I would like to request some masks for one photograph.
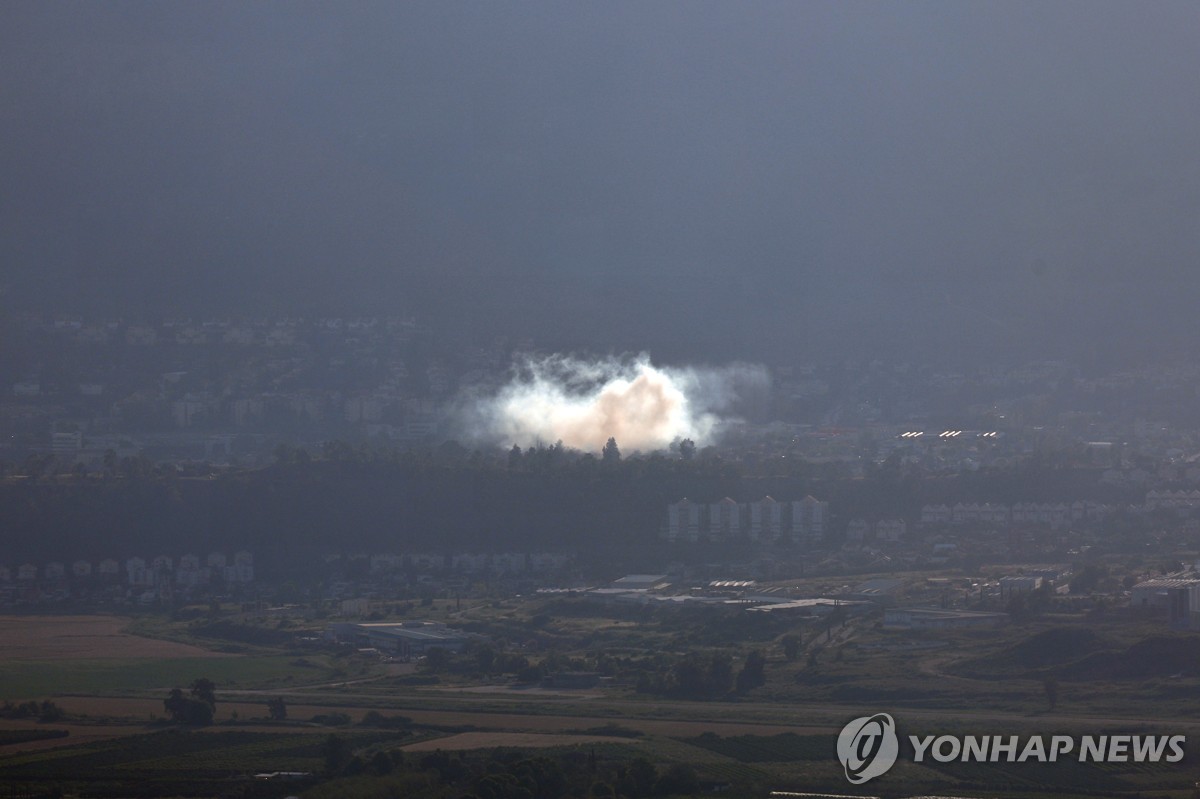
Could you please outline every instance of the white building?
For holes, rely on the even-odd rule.
[[[185,554],[180,558],[177,571],[174,576],[176,584],[182,587],[192,587],[209,582],[210,573],[209,569],[201,567],[201,562],[199,556],[192,554]]]
[[[727,541],[741,535],[743,528],[742,507],[731,498],[726,497],[716,503],[709,504],[709,539],[715,541]]]
[[[403,561],[403,556],[396,554],[377,554],[370,557],[370,572],[377,574],[397,571],[401,568]]]
[[[924,525],[943,525],[950,524],[954,518],[950,507],[943,504],[937,505],[927,505],[922,508],[921,517],[921,523]]]
[[[782,505],[770,496],[766,496],[757,502],[750,503],[750,538],[754,541],[764,541],[769,542],[777,540],[782,533]]]
[[[128,583],[133,586],[151,586],[155,584],[155,573],[147,567],[146,561],[140,557],[133,557],[126,560],[125,565],[125,569]]]
[[[671,542],[683,542],[695,543],[699,538],[701,523],[701,505],[692,502],[685,497],[677,502],[668,505],[668,523],[666,539]]]
[[[850,521],[847,526],[846,535],[847,542],[854,543],[862,543],[868,540],[872,532],[871,526],[866,519],[861,518],[857,518]]]
[[[1181,589],[1190,592],[1195,591],[1200,592],[1200,580],[1195,579],[1166,577],[1150,579],[1137,584],[1130,590],[1130,606],[1138,608],[1162,608],[1168,606],[1171,591]]]
[[[556,571],[564,568],[570,563],[570,556],[560,553],[544,553],[529,553],[527,560],[530,570],[537,572]]]
[[[238,551],[234,556],[232,565],[226,566],[223,570],[224,578],[227,583],[249,583],[254,581],[253,555],[246,551]]]
[[[792,502],[791,534],[794,542],[816,543],[822,540],[825,536],[827,523],[828,503],[820,501],[809,495],[798,501]]]
[[[498,553],[492,557],[492,566],[495,571],[502,574],[512,574],[523,573],[526,569],[527,557],[522,553]]]
[[[425,554],[414,554],[409,557],[411,565],[414,570],[427,572],[430,571],[440,570],[445,568],[445,556],[438,554],[423,553]]]
[[[82,432],[77,430],[70,432],[53,432],[51,435],[51,450],[57,455],[68,456],[72,456],[83,448],[83,441]]]
[[[1002,577],[998,580],[1001,600],[1007,600],[1017,595],[1029,594],[1042,588],[1044,579],[1040,576],[1011,575]]]
[[[877,522],[875,528],[876,540],[883,542],[896,542],[903,538],[907,531],[907,526],[905,521],[901,519],[884,519]]]
[[[460,553],[452,555],[452,569],[456,571],[468,573],[477,573],[486,571],[489,565],[489,556],[481,553]]]

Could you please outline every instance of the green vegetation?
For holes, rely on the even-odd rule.
[[[0,730],[0,746],[23,743],[34,741],[64,738],[69,737],[69,731],[61,729],[19,729],[17,730]]]
[[[124,660],[12,661],[0,663],[0,689],[9,700],[71,694],[90,695],[160,695],[173,686],[188,684],[198,674],[205,674],[222,688],[265,689],[335,679],[339,676],[340,665],[335,666],[327,657],[319,656],[310,659],[318,668],[296,664],[294,655],[257,655],[250,656],[211,658],[176,658],[161,660]]]
[[[803,736],[792,733],[786,733],[774,736],[764,736],[746,735],[723,738],[714,734],[708,733],[694,738],[680,739],[691,745],[697,746],[744,763],[753,763],[779,761],[828,760],[831,752],[835,751],[836,735]]]
[[[283,721],[287,719],[287,709],[285,700],[279,696],[268,700],[266,704],[269,716],[272,721]]]
[[[169,718],[176,723],[197,726],[206,726],[213,722],[216,707],[215,686],[212,681],[205,678],[198,678],[192,682],[188,696],[180,688],[173,688],[164,703],[164,708]]]
[[[512,548],[561,544],[562,530],[569,525],[579,541],[607,541],[614,545],[633,543],[655,534],[665,505],[689,493],[715,497],[742,493],[739,466],[715,456],[682,460],[657,454],[635,458],[600,459],[558,446],[531,448],[511,458],[473,456],[457,444],[431,450],[373,451],[340,445],[315,458],[284,452],[274,467],[257,470],[229,470],[213,478],[188,479],[142,467],[94,481],[0,480],[0,526],[26,531],[27,557],[52,557],[55,552],[84,551],[98,538],[115,551],[142,551],[149,546],[181,552],[201,541],[206,546],[262,547],[280,544],[273,531],[288,530],[288,542],[298,550],[327,544],[334,529],[342,546],[380,548],[395,541],[395,519],[405,518],[406,545],[473,546],[489,541],[487,531],[504,526]],[[791,494],[803,497],[808,485],[798,478]],[[468,493],[478,500],[472,504],[455,501]],[[222,541],[213,540],[211,530],[222,530]]]
[[[65,712],[54,702],[47,700],[39,702],[31,700],[15,704],[6,701],[0,708],[0,718],[13,719],[35,719],[41,722],[54,722],[65,718]]]
[[[287,791],[311,798],[412,796],[435,797],[628,797],[695,796],[717,789],[730,796],[760,796],[771,789],[845,792],[845,781],[833,756],[836,734],[704,735],[680,738],[638,736],[636,745],[587,744],[530,751],[507,747],[468,751],[405,752],[398,748],[414,739],[393,732],[341,730],[323,735],[239,732],[160,732],[67,748],[14,755],[0,760],[0,780],[19,791],[36,794],[52,785],[69,793],[84,787],[89,796],[278,796],[252,777],[261,772],[301,772],[308,776],[287,783]],[[912,764],[908,753],[876,788],[889,796],[910,795],[953,786],[955,791],[1001,797],[1152,795],[1178,782],[1179,765],[1166,764],[1010,763]],[[73,783],[70,775],[87,775],[86,782]]]
[[[657,796],[668,790],[692,794],[727,787],[726,796],[760,796],[772,790],[845,791],[845,779],[833,753],[834,735],[848,717],[885,709],[911,728],[929,731],[1059,733],[1100,728],[1097,719],[1127,719],[1141,731],[1166,729],[1200,711],[1200,635],[1164,633],[1162,625],[1134,614],[1070,612],[1051,604],[1019,623],[996,629],[884,630],[879,611],[814,618],[749,612],[735,605],[608,605],[575,598],[516,597],[463,602],[436,600],[419,613],[483,635],[460,653],[440,649],[420,663],[401,664],[347,648],[253,642],[254,655],[153,661],[8,663],[0,671],[12,698],[6,707],[35,726],[57,692],[37,686],[92,685],[90,693],[131,698],[130,732],[145,732],[146,698],[159,702],[179,685],[178,699],[222,711],[203,735],[225,743],[212,749],[185,726],[153,736],[131,734],[128,752],[117,742],[0,757],[0,778],[37,791],[49,786],[50,760],[69,775],[97,767],[103,795],[254,794],[247,775],[257,771],[306,771],[314,775],[303,785],[268,787],[313,796],[534,796],[551,785],[564,796]],[[1007,798],[1098,793],[1154,795],[1175,785],[1187,765],[1111,767],[1073,764],[1054,770],[1022,765],[900,763],[888,777],[885,795],[978,793]],[[196,617],[146,622],[162,637],[196,637]],[[225,614],[235,635],[271,627],[271,621]],[[555,748],[497,752],[496,747],[529,744],[536,732]],[[208,722],[159,704],[159,713],[189,725]],[[196,763],[197,787],[185,787],[186,762]],[[443,753],[422,751],[428,740],[445,738]],[[114,766],[92,757],[103,746]],[[456,745],[488,747],[456,755]],[[235,702],[243,719],[229,720]],[[542,758],[555,765],[521,765]],[[73,700],[57,700],[71,713]]]
[[[320,737],[306,734],[279,734],[233,731],[205,732],[172,731],[121,738],[75,747],[14,755],[0,761],[0,783],[30,791],[55,783],[67,792],[85,787],[90,796],[220,796],[234,786],[247,784],[255,773],[277,771],[319,772],[323,764]],[[393,741],[394,733],[363,732],[346,735],[347,746],[356,749]]]

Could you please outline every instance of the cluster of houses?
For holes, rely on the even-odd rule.
[[[572,556],[558,552],[541,552],[531,553],[509,552],[505,553],[457,553],[449,554],[427,553],[403,554],[378,554],[370,556],[370,570],[372,574],[384,574],[409,571],[424,574],[443,572],[453,572],[463,574],[486,574],[506,575],[528,573],[544,573],[558,571],[569,565]]]
[[[1080,522],[1101,520],[1113,512],[1113,507],[1093,502],[1080,500],[1070,503],[1042,503],[1022,502],[1011,505],[987,503],[960,503],[950,506],[944,504],[927,505],[922,508],[920,520],[923,526],[957,525],[975,523],[1003,526],[1026,524],[1057,528]]]
[[[0,585],[43,582],[62,583],[67,581],[96,579],[112,583],[123,583],[132,587],[150,588],[170,584],[181,587],[189,587],[203,585],[216,581],[246,584],[254,581],[253,555],[246,551],[238,551],[229,559],[221,552],[211,552],[203,562],[198,555],[186,554],[180,557],[177,564],[170,556],[160,555],[148,560],[137,556],[129,558],[123,564],[110,557],[97,562],[81,559],[68,564],[61,561],[52,561],[41,567],[28,562],[12,568],[0,564]]]
[[[846,539],[848,543],[862,543],[871,541],[884,542],[896,542],[901,540],[907,532],[907,523],[902,519],[895,518],[879,520],[873,523],[861,518],[855,518],[848,523],[846,533]]]
[[[810,544],[819,542],[825,537],[828,521],[828,503],[809,496],[797,501],[777,501],[768,495],[759,500],[741,504],[728,497],[713,503],[698,503],[685,498],[668,505],[667,523],[660,536],[670,543],[724,542],[742,539],[765,543],[783,541],[795,544]]]
[[[333,334],[339,336],[347,343],[353,343],[370,336],[383,337],[399,342],[408,342],[424,329],[412,318],[403,317],[313,318],[280,317],[234,320],[226,318],[195,320],[188,318],[168,318],[156,323],[123,319],[89,320],[74,316],[60,316],[45,322],[37,321],[35,317],[25,319],[26,330],[41,330],[57,334],[81,344],[114,344],[122,342],[130,346],[151,347],[171,344],[189,346],[219,345],[276,347],[293,345],[315,334]]]
[[[226,462],[233,454],[229,446],[215,446],[202,434],[223,433],[228,439],[283,422],[362,426],[370,435],[399,440],[422,440],[437,436],[441,414],[436,398],[449,396],[461,381],[504,370],[508,353],[501,346],[473,353],[469,363],[453,366],[436,359],[417,370],[406,357],[414,342],[425,337],[429,330],[408,317],[348,319],[168,320],[158,324],[119,321],[89,322],[76,318],[61,318],[47,324],[29,319],[24,324],[31,333],[53,333],[50,337],[35,335],[37,362],[51,359],[46,349],[105,343],[141,348],[172,347],[178,354],[176,371],[124,369],[120,390],[97,377],[114,371],[113,364],[101,364],[64,380],[50,380],[36,370],[0,387],[0,422],[8,413],[22,417],[42,412],[51,427],[49,441],[38,448],[56,455],[60,464],[78,464],[94,472],[104,468],[103,455],[110,448],[121,458],[143,452],[153,460],[202,459]],[[266,368],[239,375],[237,393],[211,391],[195,376],[204,355],[216,348],[239,353],[259,351]],[[314,341],[343,347],[337,362],[359,367],[365,379],[353,385],[330,386],[319,381],[281,391],[277,384],[278,373],[323,372],[302,367],[321,362]],[[186,447],[175,446],[164,452],[157,437],[131,421],[146,418],[171,419],[178,434],[188,433]],[[383,347],[392,356],[381,365],[370,348]],[[195,356],[181,348],[195,347]]]
[[[1152,511],[1167,509],[1180,511],[1190,511],[1200,508],[1200,490],[1163,491],[1153,490],[1147,493],[1145,503],[1145,510]]]

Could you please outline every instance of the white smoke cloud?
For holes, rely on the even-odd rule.
[[[475,437],[524,446],[561,441],[568,447],[591,451],[599,450],[611,436],[624,451],[664,449],[677,439],[689,439],[702,446],[713,441],[728,418],[723,416],[744,391],[764,389],[769,380],[764,367],[739,364],[720,368],[663,368],[654,366],[646,353],[635,357],[589,361],[562,355],[526,360],[516,367],[513,379],[493,396],[474,400],[469,416]]]

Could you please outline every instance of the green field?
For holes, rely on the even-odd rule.
[[[186,686],[199,677],[206,677],[224,688],[271,689],[335,679],[339,673],[324,656],[305,658],[309,666],[297,665],[301,660],[291,655],[257,655],[222,658],[175,658],[163,660],[128,660],[24,661],[0,663],[0,700],[14,701],[66,695],[159,695],[176,686]]]
[[[322,737],[309,734],[284,734],[235,731],[166,731],[115,739],[77,747],[10,756],[0,761],[0,781],[11,787],[56,785],[65,791],[86,790],[88,796],[220,795],[233,786],[241,785],[255,773],[278,771],[316,772],[322,768]],[[403,739],[396,733],[363,731],[343,734],[348,747],[355,749],[393,744]]]

